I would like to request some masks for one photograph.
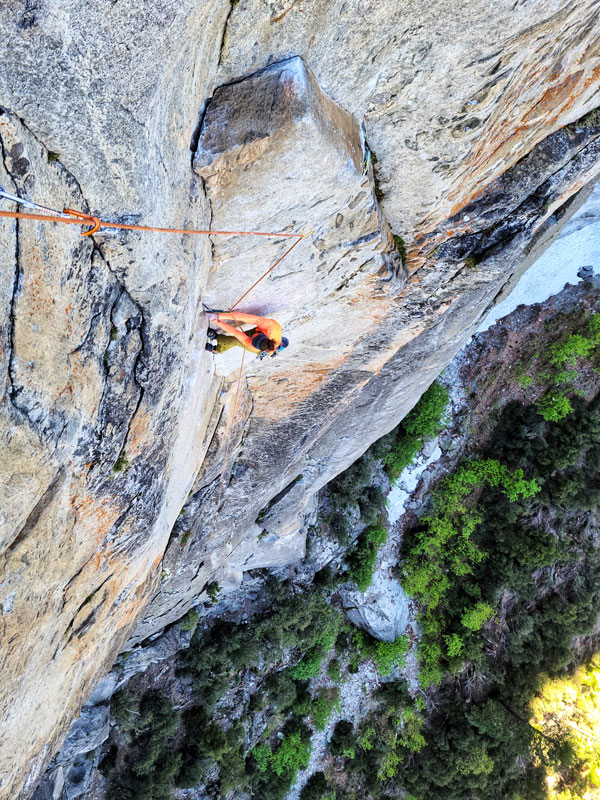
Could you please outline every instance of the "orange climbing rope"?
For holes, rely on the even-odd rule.
[[[230,310],[235,309],[244,298],[271,272],[278,266],[297,245],[302,239],[306,238],[306,234],[300,234],[300,238],[269,268],[235,303]]]
[[[71,217],[56,215],[6,211],[0,209],[0,217],[8,218],[37,220],[46,222],[83,225],[88,224],[92,226],[91,230],[81,232],[83,236],[91,235],[101,228],[110,228],[151,232],[159,232],[175,234],[258,236],[276,238],[295,238],[299,241],[306,237],[303,233],[240,231],[203,230],[184,228],[182,229],[117,223],[101,220],[95,216],[86,214],[72,209],[65,209],[63,213]]]
[[[265,278],[286,258],[299,243],[310,234],[300,233],[245,231],[229,231],[168,228],[164,227],[149,226],[110,222],[102,220],[95,216],[71,209],[64,209],[62,216],[60,212],[40,214],[36,213],[16,212],[0,210],[0,217],[18,219],[27,219],[46,222],[57,223],[87,225],[91,226],[89,230],[80,232],[85,236],[90,236],[102,228],[189,235],[210,235],[255,236],[277,238],[295,238],[296,240],[274,264],[254,282],[250,288],[237,300],[230,310],[235,309],[261,281]],[[220,506],[232,430],[237,410],[239,392],[243,370],[245,354],[244,350],[242,357],[237,382],[233,408],[228,422],[226,434],[226,444],[217,504],[217,511]],[[29,207],[40,205],[26,201]],[[18,200],[9,195],[5,199]],[[0,195],[7,193],[0,191]]]

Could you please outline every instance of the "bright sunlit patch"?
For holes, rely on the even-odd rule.
[[[542,734],[543,741],[556,755],[554,767],[549,769],[546,776],[547,796],[553,800],[600,800],[600,653],[589,664],[580,668],[571,676],[559,679],[548,679],[530,705],[532,716],[531,725]]]

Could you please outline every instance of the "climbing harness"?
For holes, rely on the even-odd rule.
[[[102,228],[187,235],[201,235],[254,236],[276,238],[292,238],[297,239],[273,265],[260,276],[229,310],[234,310],[250,293],[264,279],[283,261],[302,240],[309,237],[314,231],[296,233],[278,232],[201,230],[185,228],[181,229],[110,222],[101,219],[97,216],[66,208],[62,212],[10,194],[0,186],[0,198],[16,203],[34,212],[39,211],[44,213],[31,213],[0,210],[0,218],[7,218],[42,221],[48,223],[76,224],[82,226],[89,226],[88,230],[81,231],[81,235],[86,236],[92,235]],[[244,363],[245,350],[242,357],[237,383],[233,410],[228,424],[224,462],[226,466],[229,448],[232,424],[237,410],[238,397]],[[220,507],[225,468],[222,472],[217,505],[217,511]],[[206,311],[219,313],[219,310],[211,309],[203,304]],[[268,354],[275,355],[276,351]]]

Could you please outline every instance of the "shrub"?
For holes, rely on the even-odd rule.
[[[213,604],[217,602],[218,597],[221,587],[217,581],[213,581],[206,585],[206,590],[210,603]]]
[[[384,460],[384,464],[392,482],[396,481],[405,468],[411,464],[424,444],[424,440],[418,436],[405,434],[397,443]]]
[[[347,558],[349,566],[348,576],[350,580],[354,581],[361,592],[365,592],[371,584],[376,562],[378,550],[387,540],[387,530],[383,524],[369,526],[360,536],[355,546],[350,552]]]
[[[385,505],[385,498],[382,491],[379,487],[367,486],[363,490],[358,500],[362,521],[367,525],[374,525],[381,513]]]
[[[578,333],[568,333],[561,339],[550,346],[538,369],[538,379],[552,387],[536,400],[535,405],[545,421],[558,422],[573,412],[573,407],[566,391],[577,394],[573,387],[578,375],[576,367],[578,361],[597,354],[600,343],[600,314],[594,313],[587,316],[586,329]],[[528,386],[534,379],[529,378]]]
[[[383,676],[390,676],[394,668],[403,668],[405,661],[405,656],[408,651],[409,645],[409,639],[407,635],[402,635],[392,642],[378,641],[375,647],[375,654],[374,659],[379,673]]]
[[[403,426],[408,433],[428,439],[437,435],[447,420],[445,412],[449,399],[446,389],[435,380],[427,390],[414,408],[402,422]]]
[[[311,747],[302,741],[301,732],[299,731],[283,738],[274,753],[272,753],[269,763],[270,769],[278,776],[286,776],[292,781],[299,769],[305,769],[309,762]]]
[[[327,487],[330,499],[335,509],[342,510],[357,502],[363,491],[364,487],[370,485],[372,478],[372,458],[366,453],[343,472],[330,481]]]
[[[284,670],[270,675],[265,682],[265,688],[268,693],[270,704],[279,710],[284,711],[288,709],[295,703],[297,695],[296,681],[289,670]]]
[[[319,673],[322,661],[333,646],[338,636],[341,624],[341,616],[339,611],[328,606],[330,613],[322,621],[320,630],[315,630],[315,634],[314,639],[315,643],[304,655],[302,659],[292,670],[292,676],[299,680],[307,680],[316,677]]]
[[[252,712],[256,712],[263,711],[266,706],[266,698],[263,692],[259,688],[250,696],[249,705],[249,710]]]
[[[563,392],[552,390],[536,401],[536,407],[543,418],[547,421],[557,422],[572,412],[573,408],[570,401]]]
[[[484,602],[478,602],[476,606],[463,612],[461,619],[463,626],[473,631],[477,631],[481,629],[486,621],[489,619],[493,612],[492,606]]]
[[[339,708],[339,689],[335,686],[334,688],[322,689],[315,698],[311,710],[311,714],[314,724],[316,730],[320,731],[324,730],[331,715],[334,709]]]
[[[258,744],[252,749],[251,754],[255,761],[259,772],[266,772],[269,767],[272,752],[270,746],[265,743]]]
[[[329,663],[327,669],[327,673],[330,679],[338,684],[342,679],[341,670],[341,666],[338,659],[332,659]]]
[[[471,573],[474,565],[480,563],[486,556],[471,538],[477,526],[482,520],[481,512],[468,506],[466,499],[474,489],[484,485],[499,488],[511,500],[530,497],[538,493],[541,487],[533,480],[526,480],[521,469],[512,472],[494,459],[466,461],[457,471],[444,481],[442,487],[433,497],[434,512],[423,518],[424,525],[417,533],[404,567],[405,578],[404,585],[409,594],[414,596],[434,609],[442,600],[451,587],[450,575],[463,576]]]
[[[339,511],[336,511],[329,517],[328,522],[331,532],[341,544],[346,544],[349,539],[349,524],[345,514]]]
[[[126,688],[123,688],[112,696],[110,703],[110,711],[112,719],[115,721],[122,733],[126,733],[136,727],[139,716],[139,699],[133,692]]]
[[[450,635],[446,635],[443,637],[446,643],[447,650],[447,654],[449,658],[457,657],[461,654],[463,647],[463,642],[460,637],[456,632]]]
[[[225,797],[233,788],[242,793],[252,777],[247,774],[245,767],[244,750],[244,738],[243,727],[238,723],[229,730],[227,735],[229,748],[224,752],[219,761],[220,781],[221,796]]]
[[[587,358],[600,343],[600,314],[595,313],[588,317],[588,335],[575,334],[571,334],[565,339],[552,346],[550,350],[549,363],[557,367],[565,365],[575,366],[577,360],[581,358]]]
[[[315,646],[305,653],[302,659],[292,670],[293,677],[299,680],[308,680],[317,676],[320,670],[321,664],[325,655],[321,647]]]
[[[306,678],[318,673],[322,659],[337,637],[341,620],[341,612],[329,604],[321,591],[315,590],[299,595],[286,595],[282,593],[273,599],[272,608],[261,618],[255,621],[252,626],[234,625],[225,621],[218,621],[209,632],[196,629],[189,648],[178,654],[179,673],[191,674],[196,696],[210,709],[227,688],[236,672],[243,667],[252,667],[260,662],[266,666],[276,663],[285,652],[297,647],[308,652],[305,658],[292,673],[293,678]]]
[[[200,617],[198,611],[194,609],[189,609],[187,613],[178,621],[178,625],[182,630],[187,631],[194,630],[198,623]]]
[[[309,714],[312,702],[312,697],[308,689],[308,681],[296,681],[296,699],[292,707],[294,714],[300,717],[304,717]]]

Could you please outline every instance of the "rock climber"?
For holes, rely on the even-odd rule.
[[[223,353],[235,346],[239,346],[262,357],[273,356],[288,346],[289,342],[287,338],[282,336],[281,327],[276,320],[242,312],[230,311],[232,312],[208,312],[207,317],[218,324],[225,334],[218,333],[212,328],[208,328],[207,335],[210,341],[206,344],[206,349],[214,353]],[[244,331],[239,327],[229,324],[228,320],[243,325],[252,325],[251,329]]]

